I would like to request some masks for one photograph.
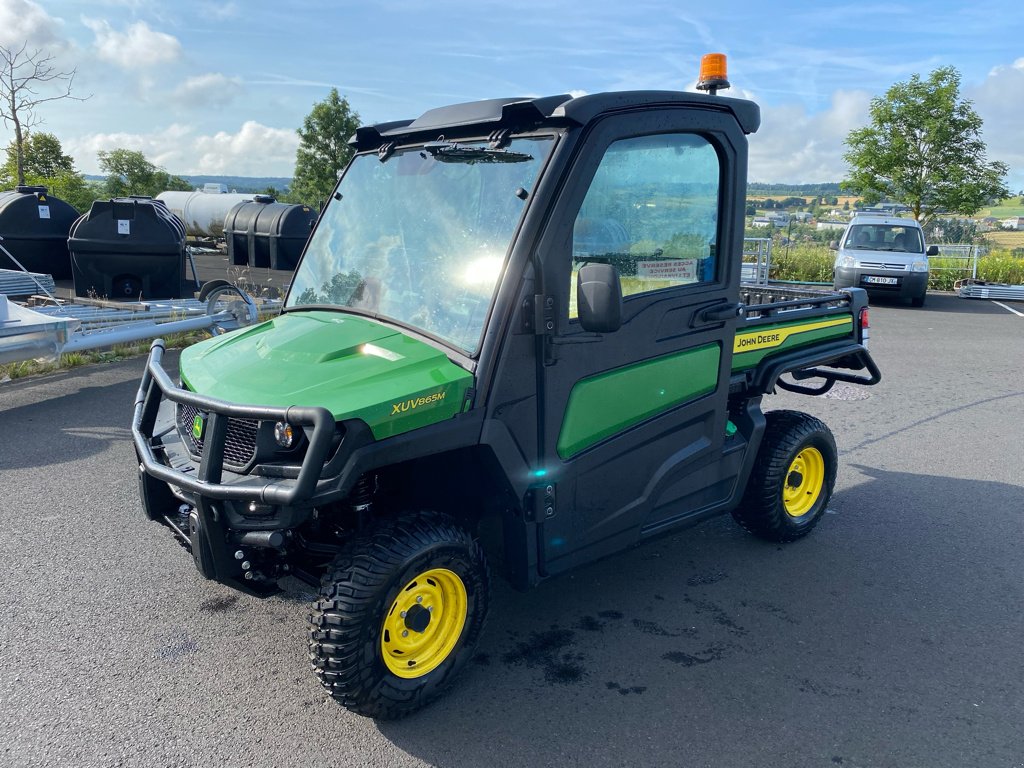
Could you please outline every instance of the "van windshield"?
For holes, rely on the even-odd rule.
[[[881,224],[856,224],[851,226],[846,236],[844,248],[851,249],[890,251],[917,253],[924,253],[921,231],[918,227],[879,223]]]
[[[336,194],[325,209],[295,275],[285,307],[328,306],[353,309],[422,330],[471,355],[477,352],[486,319],[515,230],[543,163],[553,144],[553,136],[515,139],[503,150],[490,149],[486,142],[444,143],[401,149],[382,162],[376,154],[356,157],[345,173]]]

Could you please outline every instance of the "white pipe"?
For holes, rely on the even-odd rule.
[[[219,322],[234,319],[231,311],[224,311],[213,315],[206,315],[163,323],[144,322],[107,330],[76,334],[64,344],[61,353],[74,352],[105,347],[152,338],[166,334],[206,329]]]

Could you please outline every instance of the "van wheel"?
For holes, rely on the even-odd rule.
[[[779,542],[793,541],[804,536],[812,530],[824,513],[833,490],[837,468],[837,449],[831,432],[822,421],[805,413],[793,411],[774,411],[766,414],[767,426],[741,503],[732,513],[735,520],[750,533],[767,540]]]
[[[332,563],[322,579],[320,596],[310,617],[309,657],[314,671],[331,696],[354,713],[381,719],[396,719],[412,713],[439,695],[471,658],[484,625],[489,599],[489,574],[482,549],[471,535],[448,516],[434,513],[418,513],[385,523],[351,541]]]
[[[911,303],[913,307],[918,308],[923,307],[925,303],[926,294],[922,294],[921,296],[912,298]]]

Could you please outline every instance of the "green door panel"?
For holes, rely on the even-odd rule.
[[[661,413],[714,391],[717,385],[721,352],[720,344],[712,343],[707,345],[667,355],[584,378],[577,382],[570,393],[557,443],[557,452],[562,459],[568,459],[602,440]]]

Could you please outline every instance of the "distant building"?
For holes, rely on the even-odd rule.
[[[773,221],[767,217],[755,217],[752,219],[751,226],[758,228],[773,227]]]
[[[812,217],[812,213],[803,211],[804,212],[794,212],[792,215],[793,220],[803,223],[810,221]]]
[[[830,220],[818,221],[816,225],[816,230],[820,231],[827,230],[844,230],[848,224],[843,221]]]
[[[1012,230],[1017,231],[1024,230],[1024,217],[1009,217],[1011,218],[1004,219],[1000,222],[1002,230]]]

